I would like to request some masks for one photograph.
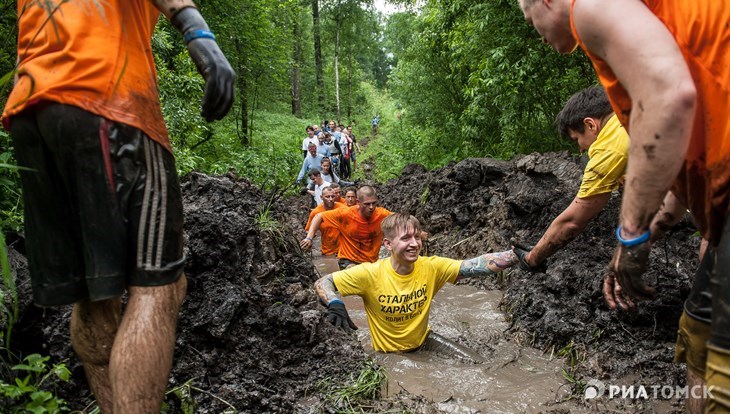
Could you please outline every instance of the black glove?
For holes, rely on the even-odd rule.
[[[534,247],[535,246],[526,245],[516,241],[517,240],[510,240],[510,242],[513,246],[513,251],[517,256],[519,260],[519,268],[525,271],[533,273],[538,272],[546,272],[546,267],[544,263],[536,266],[533,266],[527,263],[526,258],[527,256]]]
[[[300,195],[304,195],[308,194],[308,188],[305,187],[300,190]]]
[[[199,11],[193,7],[185,7],[172,17],[171,22],[184,36],[190,56],[194,62],[199,72],[206,81],[205,91],[202,103],[201,115],[209,122],[221,119],[229,112],[234,100],[235,73],[228,61],[218,46],[212,33]]]
[[[327,319],[336,327],[341,328],[348,333],[352,330],[358,330],[357,326],[352,321],[349,316],[345,306],[343,302],[337,299],[331,301],[328,305]]]

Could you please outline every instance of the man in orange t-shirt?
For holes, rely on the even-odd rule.
[[[329,223],[325,222],[320,225],[320,231],[322,236],[321,243],[321,251],[322,255],[332,255],[337,253],[339,244],[338,242],[340,233],[338,229],[332,226]],[[346,207],[344,204],[336,201],[336,193],[332,187],[327,187],[322,190],[322,197],[323,203],[319,205],[311,211],[306,225],[304,230],[309,230],[312,222],[316,215],[325,211]]]
[[[382,207],[377,207],[378,198],[374,188],[366,185],[358,189],[358,205],[319,213],[313,219],[306,238],[300,242],[300,246],[306,250],[311,248],[313,238],[320,226],[326,222],[340,232],[338,256],[340,269],[344,269],[365,262],[374,262],[378,260],[379,252],[383,238],[381,227],[382,220],[393,213]]]
[[[178,311],[185,297],[182,197],[173,155],[161,111],[151,38],[161,12],[183,36],[190,56],[206,82],[201,114],[208,122],[225,117],[233,102],[235,73],[219,48],[211,31],[191,0],[111,0],[96,2],[18,0],[18,50],[16,80],[2,115],[3,124],[10,132],[22,180],[26,245],[34,303],[43,306],[72,305],[70,341],[83,366],[89,383],[102,413],[159,413],[172,364]],[[126,292],[127,300],[122,313],[122,297]]]

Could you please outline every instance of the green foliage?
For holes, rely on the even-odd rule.
[[[486,156],[510,159],[514,154],[571,148],[571,144],[560,139],[554,130],[553,119],[569,96],[581,89],[595,83],[596,79],[584,54],[576,53],[567,57],[561,56],[539,41],[537,33],[525,22],[516,0],[498,0],[487,2],[468,0],[445,2],[430,0],[425,3],[421,14],[399,13],[389,17],[386,42],[392,49],[398,62],[390,81],[393,96],[403,107],[402,122],[409,135],[401,147],[405,148],[412,143],[418,143],[421,151],[408,159],[428,166],[462,158]]]
[[[59,398],[43,387],[49,379],[53,379],[68,382],[70,373],[64,364],[54,364],[49,367],[47,363],[51,357],[43,357],[37,354],[31,354],[24,359],[24,363],[16,365],[10,368],[18,373],[12,384],[0,380],[0,402],[6,413],[24,413],[29,412],[37,414],[48,413],[56,413],[69,411],[65,401]]]
[[[10,342],[14,325],[18,319],[19,315],[19,307],[18,296],[15,282],[10,267],[7,254],[7,248],[4,236],[0,231],[0,270],[2,277],[2,285],[0,285],[0,327],[3,327],[4,331],[0,332],[0,340],[4,339],[6,349],[9,349]]]
[[[19,168],[13,164],[15,164],[12,153],[11,143],[9,135],[4,131],[0,129],[0,233],[7,231],[18,231],[22,227],[23,219],[23,210],[22,195],[20,189],[20,178],[18,172]]]
[[[379,398],[381,391],[387,380],[386,370],[372,360],[368,359],[362,366],[358,373],[353,373],[345,384],[341,384],[337,383],[333,380],[325,380],[318,385],[324,390],[325,398],[325,407],[334,408],[336,413],[359,413],[363,412],[364,405],[367,401]]]

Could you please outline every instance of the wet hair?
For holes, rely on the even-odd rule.
[[[344,189],[344,194],[346,194],[351,191],[356,193],[355,194],[357,195],[357,188],[356,188],[353,186],[349,186],[345,188]]]
[[[361,200],[365,197],[369,196],[373,196],[377,197],[376,193],[375,188],[369,185],[362,185],[357,191],[357,200]]]
[[[571,96],[556,117],[555,121],[559,134],[565,138],[570,140],[570,129],[579,133],[585,132],[584,119],[589,117],[599,119],[613,112],[613,111],[605,91],[602,87],[597,85],[589,87],[578,92]]]
[[[335,182],[331,182],[329,187],[327,188],[339,189],[341,188],[340,184]]]
[[[394,213],[384,219],[381,224],[381,229],[385,238],[391,239],[395,237],[399,230],[403,231],[407,231],[411,229],[420,234],[421,230],[420,223],[414,216],[406,213]]]

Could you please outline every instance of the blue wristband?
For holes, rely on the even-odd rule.
[[[621,232],[621,225],[619,225],[616,230],[616,236],[619,242],[626,247],[630,247],[638,245],[649,241],[651,235],[649,230],[642,234],[638,237],[633,239],[623,239],[620,234]]]
[[[334,303],[339,303],[344,305],[344,302],[339,299],[334,299],[328,303],[328,306]]]
[[[209,39],[216,40],[215,35],[211,31],[199,29],[195,30],[189,31],[184,34],[184,39],[186,44],[191,42],[193,40],[200,38],[205,38]]]

